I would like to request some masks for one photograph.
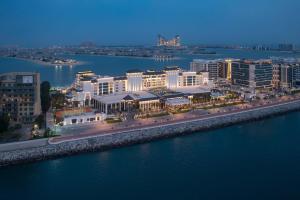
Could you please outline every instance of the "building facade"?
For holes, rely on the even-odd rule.
[[[41,114],[40,86],[40,73],[22,72],[14,72],[10,73],[0,74],[0,96],[1,100],[0,105],[0,112],[8,114],[13,121],[17,123],[30,123],[34,121],[35,117]]]
[[[276,64],[276,63],[271,66],[273,66],[272,73],[272,87],[276,89],[279,89],[280,88],[281,80],[281,66],[280,64]]]
[[[289,88],[296,87],[300,87],[300,65],[295,63],[293,64],[281,64],[280,67],[281,71],[280,76],[280,86],[283,88]]]
[[[139,70],[130,70],[126,72],[126,76],[116,77],[102,76],[94,75],[88,71],[88,75],[83,77],[81,72],[76,79],[76,84],[77,88],[72,89],[72,94],[67,94],[67,96],[71,102],[79,102],[78,107],[91,106],[103,113],[110,114],[137,109],[143,112],[153,111],[161,109],[161,95],[165,93],[168,94],[180,89],[184,91],[185,87],[192,91],[197,91],[197,94],[208,93],[207,89],[204,90],[198,89],[202,87],[208,88],[209,82],[209,72],[198,72],[184,71],[177,67],[167,67],[163,70],[159,71],[148,70],[144,72]],[[155,95],[152,93],[158,93]]]
[[[213,80],[214,81],[218,79],[219,77],[219,69],[222,64],[222,60],[208,60],[198,59],[194,59],[190,64],[190,71],[197,72],[208,72],[209,76],[209,80]]]
[[[177,35],[173,38],[169,40],[168,40],[164,37],[162,35],[158,35],[158,37],[157,46],[162,47],[160,46],[169,47],[180,47],[181,45],[181,40],[179,35]]]
[[[232,83],[233,85],[237,85],[242,87],[246,87],[250,88],[255,89],[269,88],[272,87],[273,72],[273,67],[271,61],[265,60],[259,60],[255,61],[249,60],[241,60],[243,61],[233,62],[232,65]]]
[[[74,84],[75,88],[75,91],[73,96],[76,95],[78,99],[84,99],[80,105],[88,105],[93,96],[102,96],[107,95],[120,94],[126,92],[136,92],[154,89],[157,88],[162,88],[173,89],[181,87],[195,86],[208,85],[209,81],[209,72],[200,72],[184,71],[177,67],[166,67],[163,71],[158,71],[148,70],[144,72],[140,70],[130,70],[126,72],[126,76],[117,77],[103,76],[99,76],[89,71],[87,72],[80,72],[76,75],[76,79]]]

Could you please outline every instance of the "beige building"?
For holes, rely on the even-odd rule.
[[[200,87],[209,85],[209,73],[207,72],[184,71],[178,67],[174,66],[175,67],[167,67],[160,71],[149,70],[145,71],[137,70],[131,70],[127,71],[125,76],[116,77],[108,76],[99,76],[89,71],[85,72],[80,72],[77,74],[75,83],[76,91],[71,97],[72,101],[76,101],[80,102],[80,106],[90,106],[93,104],[92,99],[100,99],[104,96],[114,97],[113,100],[116,101],[118,95],[124,95],[124,94],[144,92],[156,89],[164,88],[169,89],[183,88],[192,86],[196,86]],[[99,105],[106,113],[106,110],[119,110],[125,107],[119,104],[123,97],[117,101],[119,103],[109,101],[105,103],[108,107],[107,109],[102,108],[103,104]],[[141,108],[147,109],[149,101],[139,99],[141,103],[146,105],[141,105]],[[151,99],[151,103],[153,103],[154,99]],[[158,102],[155,102],[155,107]],[[109,107],[112,106],[112,109]]]

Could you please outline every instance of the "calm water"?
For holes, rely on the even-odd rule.
[[[1,199],[38,199],[51,200],[59,198],[78,199],[252,199],[290,199],[300,199],[300,134],[299,130],[300,112],[261,121],[217,130],[164,140],[112,150],[106,152],[92,153],[36,163],[0,169],[0,191]]]
[[[40,199],[49,200],[65,198],[72,199],[252,199],[300,199],[300,124],[300,112],[296,112],[287,115],[261,121],[201,133],[122,148],[104,152],[92,153],[0,169],[0,199]],[[167,64],[145,59],[80,56],[81,60],[88,62],[86,66],[66,67],[59,69],[41,66],[25,61],[10,59],[0,59],[0,72],[9,71],[37,71],[41,72],[43,80],[49,79],[53,85],[66,85],[72,81],[74,73],[82,70],[91,69],[98,73],[105,74],[121,74],[131,68],[138,68],[145,69],[150,67],[159,68]],[[224,54],[219,53],[219,57],[260,57],[264,58],[270,56],[253,52],[228,51]],[[168,64],[180,64],[183,68],[187,68],[191,58],[186,57]]]
[[[144,70],[149,69],[161,69],[166,66],[177,65],[184,69],[189,69],[189,64],[193,58],[205,58],[209,59],[220,58],[226,58],[230,57],[235,58],[268,58],[271,56],[300,57],[300,54],[294,54],[279,52],[264,52],[252,51],[230,50],[216,49],[217,55],[182,56],[180,60],[175,60],[167,62],[159,62],[152,59],[120,57],[98,56],[90,56],[86,55],[78,56],[70,56],[67,58],[73,58],[83,62],[83,64],[71,67],[69,66],[58,67],[50,66],[45,66],[27,61],[10,58],[0,58],[0,73],[12,71],[37,71],[41,73],[41,79],[50,81],[53,86],[63,86],[70,85],[74,80],[75,74],[79,71],[91,70],[101,75],[124,75],[125,72],[130,69],[140,69]]]

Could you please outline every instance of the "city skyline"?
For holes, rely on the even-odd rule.
[[[296,24],[300,17],[295,14],[300,3],[293,0],[284,1],[280,0],[266,0],[260,1],[256,0],[248,2],[237,0],[220,1],[216,0],[210,1],[206,0],[198,1],[193,0],[185,1],[160,1],[156,0],[148,1],[107,0],[97,1],[93,0],[87,1],[76,1],[65,0],[43,1],[31,0],[24,2],[4,0],[0,2],[0,7],[2,30],[0,34],[0,45],[18,45],[28,47],[42,47],[52,45],[64,45],[77,44],[84,41],[91,41],[101,45],[154,45],[158,33],[170,38],[177,34],[181,36],[184,44],[270,44],[287,43],[300,44],[298,37],[300,29]]]

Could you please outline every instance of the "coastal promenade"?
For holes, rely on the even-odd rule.
[[[238,111],[231,111],[222,113],[208,114],[201,117],[194,117],[179,119],[167,122],[157,122],[154,124],[148,124],[132,127],[100,131],[96,129],[91,129],[86,132],[76,131],[81,133],[74,135],[70,135],[53,138],[50,138],[46,144],[41,146],[37,145],[33,147],[27,146],[22,149],[20,145],[15,144],[16,148],[7,150],[0,148],[0,166],[22,163],[59,157],[84,152],[104,150],[127,145],[146,142],[162,138],[178,136],[193,132],[203,131],[209,129],[227,126],[238,123],[261,119],[267,117],[300,109],[300,98],[295,98],[279,102],[275,102],[257,106],[250,108],[245,108]]]
[[[1,156],[1,152],[8,151],[12,151],[20,149],[25,149],[39,147],[44,146],[48,144],[48,139],[46,138],[42,139],[34,140],[21,141],[17,142],[13,142],[0,144],[0,154]]]
[[[113,126],[104,126],[102,125],[93,127],[88,129],[82,130],[78,134],[74,134],[52,138],[48,139],[50,144],[56,144],[68,141],[72,141],[79,140],[83,138],[89,138],[113,134],[119,134],[125,132],[139,130],[146,130],[151,128],[155,128],[173,125],[177,125],[183,123],[197,121],[202,120],[206,120],[223,117],[229,116],[238,113],[246,113],[252,111],[258,111],[264,109],[271,109],[279,105],[283,105],[299,101],[300,105],[300,98],[294,98],[296,99],[291,99],[283,101],[268,103],[262,105],[258,105],[253,107],[249,106],[242,107],[238,110],[235,110],[202,115],[190,114],[182,116],[175,116],[164,120],[152,119],[141,120],[137,122],[132,122],[131,125],[128,125],[120,127],[112,125]],[[76,132],[76,125],[73,131]]]

